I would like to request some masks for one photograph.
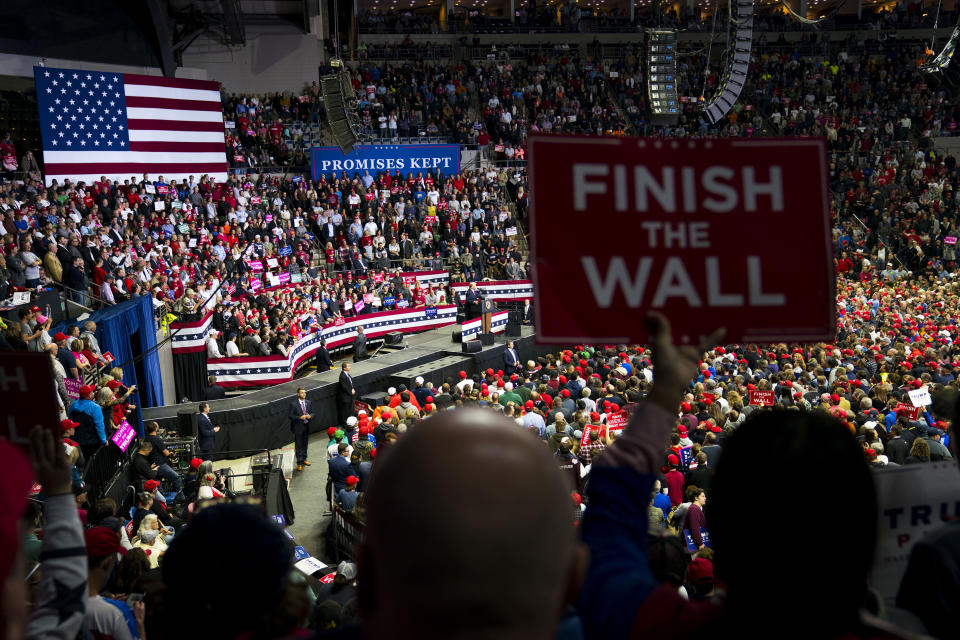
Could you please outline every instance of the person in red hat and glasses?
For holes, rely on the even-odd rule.
[[[71,419],[80,424],[76,429],[75,436],[85,459],[89,460],[92,456],[106,441],[106,435],[102,408],[92,398],[96,391],[96,387],[92,385],[83,385],[80,390],[80,398],[71,403],[68,414]]]

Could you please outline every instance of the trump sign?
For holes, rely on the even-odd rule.
[[[346,172],[351,175],[355,172],[371,171],[371,176],[378,172],[388,171],[392,174],[399,170],[404,177],[409,173],[432,173],[439,172],[444,175],[457,174],[460,169],[460,149],[458,144],[413,145],[402,144],[398,145],[356,145],[353,151],[344,155],[338,147],[318,147],[311,149],[311,167],[313,180],[319,180],[321,175]]]
[[[531,168],[531,223],[538,339],[552,344],[586,340],[603,343],[645,342],[648,338],[642,317],[646,311],[657,310],[671,318],[675,339],[683,343],[696,342],[700,334],[726,326],[728,341],[812,341],[833,339],[835,324],[834,286],[824,141],[816,139],[747,139],[691,140],[567,137],[532,137],[527,150]],[[571,246],[570,238],[594,235],[604,240]]]

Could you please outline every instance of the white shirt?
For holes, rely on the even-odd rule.
[[[226,345],[226,349],[227,357],[231,357],[238,356],[240,352],[235,342],[229,340]]]
[[[207,353],[209,358],[221,358],[223,357],[219,350],[219,347],[215,339],[212,336],[207,339]]]

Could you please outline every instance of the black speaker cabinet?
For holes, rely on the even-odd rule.
[[[473,340],[468,342],[462,343],[462,353],[479,353],[482,347],[481,343],[477,340]]]
[[[515,323],[511,321],[507,323],[506,328],[506,336],[511,337],[521,337],[521,323]]]
[[[198,423],[197,412],[190,410],[177,412],[178,420],[178,435],[183,438],[193,437],[197,437]]]
[[[492,346],[494,343],[494,333],[479,333],[479,341],[482,346]]]
[[[360,401],[364,402],[374,408],[382,404],[386,404],[389,400],[388,396],[385,391],[373,391],[368,393],[364,394],[359,397]]]
[[[458,327],[458,328],[454,329],[452,333],[452,339],[454,343],[462,343],[462,329]]]
[[[403,339],[403,333],[398,331],[388,332],[384,337],[384,341],[385,345],[392,346],[396,346],[401,344]]]
[[[458,311],[456,320],[457,324],[462,324],[467,321],[466,313],[461,311]]]

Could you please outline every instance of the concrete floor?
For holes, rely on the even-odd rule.
[[[308,459],[312,464],[301,472],[294,471],[289,484],[289,490],[295,513],[295,522],[287,529],[294,535],[297,544],[303,547],[312,556],[328,564],[333,562],[332,553],[328,556],[322,533],[332,521],[329,511],[325,496],[325,487],[327,475],[326,446],[329,439],[325,432],[318,432],[310,436],[308,448]]]
[[[327,475],[326,446],[328,439],[326,432],[319,432],[310,436],[308,448],[309,459],[312,464],[301,472],[296,471],[293,442],[273,451],[272,455],[283,454],[283,469],[295,514],[294,523],[287,528],[295,538],[296,544],[303,547],[308,554],[328,564],[332,564],[333,558],[327,556],[323,533],[332,520],[331,514],[324,515],[328,510],[325,498],[325,487]],[[248,474],[250,469],[250,457],[238,459],[222,460],[214,463],[215,470],[228,467],[237,475],[233,489],[239,492],[251,489],[252,478],[243,474]]]

